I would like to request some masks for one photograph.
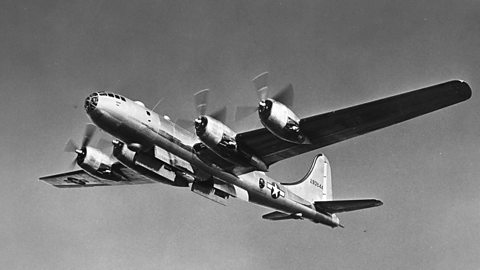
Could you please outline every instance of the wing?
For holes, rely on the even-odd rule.
[[[380,206],[383,204],[381,201],[373,199],[366,199],[362,200],[344,200],[326,201],[322,201],[314,202],[314,205],[317,211],[327,213],[338,213],[342,212],[353,211],[368,208]]]
[[[78,170],[44,177],[38,179],[59,188],[67,188],[88,187],[103,186],[126,185],[146,184],[151,183],[158,183],[146,177],[145,177],[126,167],[119,163],[115,163],[112,167],[116,172],[122,175],[123,179],[116,179],[108,180],[100,178],[95,177],[82,170]]]
[[[101,186],[105,186],[109,184],[102,183],[102,181],[90,175],[82,170],[73,171],[54,175],[39,178],[39,180],[43,181],[56,187],[62,188],[67,187],[84,187]]]
[[[455,104],[468,99],[471,95],[471,90],[468,83],[456,80],[382,99],[344,109],[301,119],[299,127],[310,140],[312,144],[296,144],[281,140],[264,128],[238,134],[237,141],[240,146],[248,152],[255,154],[268,165],[312,150],[333,144],[379,129]]]

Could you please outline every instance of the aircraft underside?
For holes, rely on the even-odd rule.
[[[117,94],[105,92],[94,93],[85,100],[85,109],[95,125],[114,136],[112,155],[89,145],[95,131],[95,126],[88,126],[80,147],[70,141],[65,149],[77,155],[75,162],[83,169],[40,178],[40,180],[61,188],[162,183],[177,187],[187,187],[193,192],[220,204],[225,204],[228,198],[233,197],[272,208],[276,211],[263,215],[264,220],[295,220],[306,219],[332,227],[342,226],[336,214],[344,212],[379,206],[383,203],[377,199],[333,200],[330,165],[325,155],[317,154],[307,175],[295,183],[281,183],[265,175],[270,165],[285,159],[382,128],[464,101],[471,97],[471,88],[463,81],[453,81],[331,112],[300,119],[290,108],[293,98],[293,87],[289,85],[274,97],[268,99],[266,77],[265,73],[255,77],[254,82],[259,98],[259,105],[255,108],[242,108],[241,112],[258,112],[263,128],[240,133],[236,133],[224,124],[224,111],[220,111],[207,116],[206,109],[208,90],[203,90],[195,95],[199,117],[194,121],[195,135],[173,123],[168,117],[162,117],[145,107],[143,103],[129,99]]]

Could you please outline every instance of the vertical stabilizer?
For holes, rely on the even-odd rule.
[[[331,176],[331,172],[330,165],[326,156],[322,154],[318,154],[315,158],[309,171],[302,179],[297,182],[293,183],[281,183],[297,195],[310,202],[321,201],[328,201],[333,200],[332,187]]]

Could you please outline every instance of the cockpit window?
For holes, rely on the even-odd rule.
[[[123,101],[126,102],[126,98],[120,95],[118,95],[113,93],[102,91],[100,92],[91,94],[93,95],[91,96],[107,96],[115,98]]]
[[[92,94],[86,98],[84,106],[87,112],[88,113],[89,113],[95,109],[97,105],[98,101],[98,95],[99,94],[96,93]]]
[[[146,113],[149,117],[151,115],[149,111],[146,111]]]

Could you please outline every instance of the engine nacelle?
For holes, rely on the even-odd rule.
[[[120,162],[129,167],[135,165],[136,157],[136,152],[135,152],[128,148],[124,143],[114,139],[113,144],[113,156],[115,156]]]
[[[143,152],[135,152],[131,150],[122,142],[115,140],[113,142],[114,147],[113,154],[121,163],[137,172],[138,173],[146,177],[159,182],[175,186],[187,187],[189,183],[188,181],[193,181],[193,178],[187,173],[172,167],[154,156]]]
[[[136,152],[142,151],[143,148],[141,144],[137,143],[131,143],[127,145],[129,146],[128,147],[131,151]]]
[[[245,154],[239,150],[236,140],[236,133],[221,122],[209,116],[199,116],[195,121],[195,126],[196,134],[207,147],[224,159],[234,164],[245,165],[249,164],[262,171],[267,171],[268,169],[267,165],[261,160],[255,156]]]
[[[260,102],[259,105],[258,111],[261,122],[269,131],[280,139],[294,143],[300,144],[305,143],[309,143],[308,138],[301,132],[299,122],[300,124],[300,118],[293,113],[293,111],[283,104],[272,99],[267,99]]]
[[[219,148],[226,153],[232,153],[237,151],[237,144],[235,138],[237,134],[221,122],[209,116],[199,116],[195,121],[195,128],[197,136],[211,149]]]
[[[129,167],[133,168],[139,163],[146,167],[147,167],[157,172],[161,167],[165,165],[165,163],[157,158],[153,155],[141,152],[142,151],[135,152],[130,149],[131,144],[127,146],[122,142],[116,140],[112,142],[114,145],[113,154],[120,162]]]
[[[83,169],[87,172],[95,176],[105,179],[114,180],[112,179],[119,180],[124,180],[122,176],[114,174],[111,169],[112,165],[114,162],[109,156],[97,149],[92,147],[87,146],[83,149],[81,154],[77,158],[77,164]]]

